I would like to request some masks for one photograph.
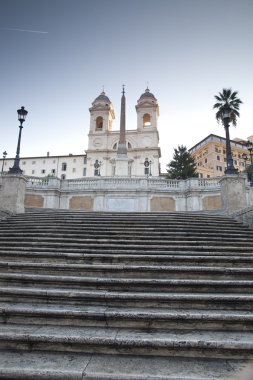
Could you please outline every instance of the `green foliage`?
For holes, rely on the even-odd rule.
[[[214,96],[215,98],[218,102],[214,104],[213,108],[218,110],[216,114],[216,118],[218,122],[223,120],[222,116],[225,109],[226,110],[230,112],[230,121],[235,127],[237,123],[237,117],[240,117],[239,109],[242,102],[237,96],[238,92],[236,91],[232,92],[232,89],[223,89],[219,94]]]
[[[198,177],[198,174],[196,172],[196,164],[194,159],[191,155],[187,150],[187,147],[182,145],[180,146],[179,144],[178,148],[174,148],[174,151],[173,158],[167,166],[167,178],[170,179],[185,179],[194,177]]]

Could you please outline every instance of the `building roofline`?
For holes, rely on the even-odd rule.
[[[82,157],[86,156],[86,153],[82,154],[78,154],[76,155],[74,154],[62,155],[50,156],[52,155],[46,156],[32,156],[20,157],[20,160],[29,159],[41,159],[58,158],[65,158],[74,157],[72,158],[78,157]],[[16,158],[14,157],[7,157],[6,156],[5,161],[9,160],[13,160]],[[4,159],[0,157],[0,160],[2,160]]]
[[[226,141],[226,138],[225,137],[214,134],[209,134],[209,135],[199,142],[189,149],[189,153],[191,151],[203,143],[208,139],[211,137],[215,137],[223,140]],[[241,145],[243,148],[244,146],[244,144],[243,144],[238,141],[230,139],[230,142]]]

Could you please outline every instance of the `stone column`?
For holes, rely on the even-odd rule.
[[[24,206],[25,194],[27,179],[22,175],[7,174],[1,177],[0,200],[0,209],[6,211],[16,214],[17,213],[24,213]]]
[[[221,200],[222,208],[228,215],[236,211],[239,211],[247,206],[246,199],[245,176],[236,174],[229,174],[231,175],[226,175],[221,178],[219,182],[221,187]]]

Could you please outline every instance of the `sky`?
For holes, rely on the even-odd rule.
[[[103,86],[114,107],[116,117],[112,129],[119,130],[122,83],[126,85],[126,129],[135,129],[137,121],[135,106],[138,99],[148,86],[158,100],[160,111],[158,126],[160,139],[162,172],[166,171],[166,166],[172,158],[174,148],[182,144],[190,148],[211,133],[225,136],[223,127],[217,124],[213,108],[214,96],[224,88],[233,88],[243,102],[237,127],[230,127],[231,138],[239,137],[244,139],[253,134],[253,21],[253,0],[18,0],[0,0],[0,107],[1,111],[0,138],[0,157],[6,149],[9,158],[15,156],[18,136],[17,109],[24,105],[28,112],[22,133],[21,157],[50,155],[83,154],[88,147],[88,137],[90,118],[89,107],[102,90]]]

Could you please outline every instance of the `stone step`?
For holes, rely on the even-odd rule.
[[[68,229],[66,232],[53,230],[47,231],[28,231],[19,232],[15,231],[11,232],[0,231],[0,239],[1,241],[13,239],[34,240],[41,240],[45,239],[52,240],[60,239],[64,241],[92,241],[113,241],[129,241],[133,242],[138,241],[148,241],[161,243],[168,242],[179,241],[208,242],[222,242],[227,244],[232,242],[244,244],[244,246],[248,244],[253,246],[253,239],[252,235],[250,238],[246,235],[240,234],[228,236],[225,234],[219,233],[211,235],[207,233],[200,234],[196,233],[192,234],[187,233],[173,233],[165,235],[159,234],[155,234],[151,231],[144,233],[138,233],[138,239],[130,233],[114,233],[100,232],[98,237],[96,231],[84,231],[77,233]]]
[[[98,239],[93,242],[89,242],[84,240],[77,242],[77,240],[69,241],[62,239],[47,239],[25,240],[21,239],[0,240],[1,242],[1,250],[6,249],[20,249],[35,248],[36,250],[57,249],[63,252],[71,251],[71,252],[102,253],[112,252],[119,253],[123,252],[126,253],[137,253],[141,250],[148,254],[149,252],[166,253],[173,251],[187,251],[188,249],[193,250],[196,252],[209,252],[214,254],[217,251],[225,253],[247,253],[245,254],[253,253],[253,243],[244,244],[228,242],[224,244],[223,243],[207,242],[207,243],[195,241],[174,241],[169,243],[157,244],[148,241],[144,242],[138,241],[129,243],[128,239],[120,242],[103,241]]]
[[[145,278],[168,279],[210,279],[253,280],[253,261],[251,266],[238,268],[217,266],[197,266],[189,265],[185,266],[159,265],[136,265],[132,262],[127,265],[117,264],[89,264],[51,263],[15,262],[0,261],[0,273],[27,273],[40,274],[55,275],[57,272],[57,276],[75,276],[75,275],[88,277],[123,278]]]
[[[94,290],[98,289],[120,291],[133,291],[136,289],[143,292],[151,290],[154,288],[158,291],[163,292],[193,292],[197,291],[201,293],[210,292],[223,292],[233,290],[234,293],[253,293],[253,280],[233,280],[193,279],[175,279],[139,278],[95,277],[76,276],[53,275],[14,273],[0,273],[0,286],[16,285],[17,286],[22,284],[27,286],[38,287],[43,286],[47,288],[62,288],[62,287],[74,289],[89,289]]]
[[[171,309],[157,308],[140,308],[96,306],[73,306],[58,304],[51,305],[39,304],[26,304],[0,303],[0,323],[7,324],[51,325],[62,326],[88,326],[111,327],[151,329],[159,330],[163,329],[192,330],[196,329],[203,330],[236,331],[241,329],[244,331],[253,331],[253,311],[247,311],[223,310],[179,309],[175,310]]]
[[[32,351],[59,352],[57,351],[89,353],[93,352],[107,354],[116,354],[123,355],[127,354],[136,355],[144,355],[167,356],[218,358],[241,359],[253,359],[253,332],[222,331],[190,330],[174,330],[170,331],[164,330],[151,330],[105,327],[78,327],[54,326],[11,324],[7,325],[3,324],[0,327],[0,349],[13,350],[18,346],[19,350]]]
[[[162,292],[150,290],[145,292],[137,291],[119,291],[83,289],[43,287],[29,287],[22,285],[16,286],[10,285],[0,287],[0,301],[3,302],[25,303],[29,302],[37,305],[39,303],[53,304],[72,305],[93,306],[95,305],[113,307],[125,307],[148,308],[182,309],[221,310],[232,310],[253,311],[253,297],[252,292],[248,293],[234,293],[232,289],[223,293],[221,292],[196,292]]]
[[[12,250],[8,249],[1,250],[0,246],[0,260],[4,263],[11,263],[14,261],[20,261],[23,263],[29,262],[36,263],[74,264],[78,265],[81,264],[111,264],[130,265],[128,264],[160,266],[161,265],[165,266],[176,265],[196,265],[214,267],[218,266],[242,268],[245,267],[251,268],[253,264],[253,254],[224,255],[223,253],[216,252],[215,255],[210,253],[204,254],[189,252],[178,252],[174,254],[147,254],[139,252],[138,254],[128,254],[118,253],[114,254],[80,253],[75,253],[69,252],[64,253],[53,250],[41,251],[34,250],[16,249]]]
[[[84,354],[80,353],[47,352],[43,351],[22,352],[17,351],[0,351],[1,360],[0,363],[0,379],[23,380],[80,380],[84,379],[89,380],[212,380],[232,378],[237,375],[238,378],[247,365],[247,361],[238,359],[220,359],[196,358],[147,356],[121,355],[107,355],[91,353]]]

